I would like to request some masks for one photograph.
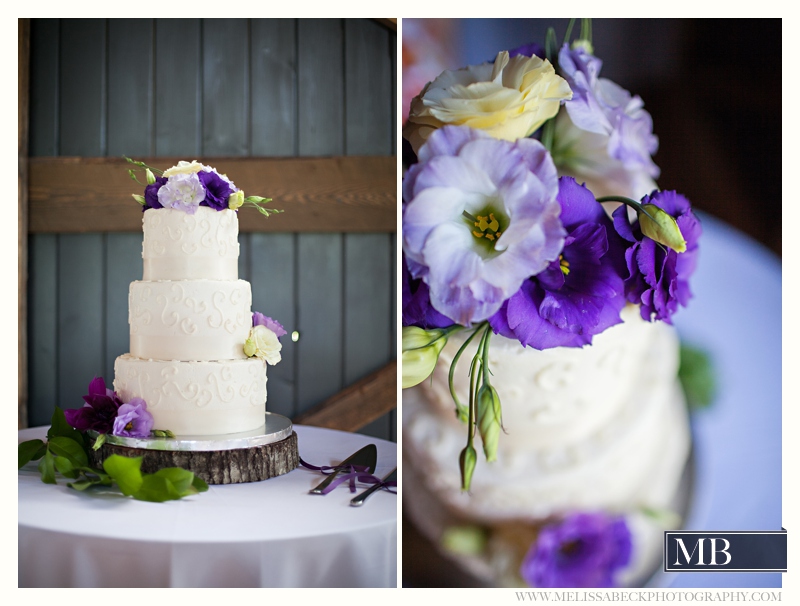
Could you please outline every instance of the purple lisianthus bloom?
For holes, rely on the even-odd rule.
[[[162,208],[162,204],[158,201],[158,192],[162,186],[166,184],[168,179],[164,177],[155,177],[155,183],[146,186],[144,196],[145,200],[145,204],[143,207],[143,212],[149,208]]]
[[[402,256],[402,318],[403,326],[415,326],[426,329],[437,328],[442,328],[453,325],[453,321],[437,311],[431,306],[428,287],[421,279],[412,279],[406,262],[405,255]]]
[[[85,403],[83,407],[78,409],[69,409],[64,411],[67,422],[73,427],[81,431],[92,430],[102,433],[108,433],[112,430],[119,408],[122,404],[121,400],[113,390],[106,388],[103,378],[95,377],[89,385],[88,394],[83,397]]]
[[[674,191],[656,191],[641,200],[642,205],[653,204],[674,217],[686,244],[686,252],[680,253],[663,246],[642,234],[638,221],[631,225],[628,220],[627,207],[623,206],[613,212],[615,230],[630,244],[625,253],[628,274],[625,283],[627,301],[641,305],[640,311],[642,318],[648,321],[661,320],[671,323],[671,315],[677,311],[679,305],[685,307],[692,295],[689,285],[689,279],[696,269],[698,252],[698,240],[702,233],[701,224],[691,210],[691,205],[688,199]]]
[[[545,58],[545,52],[543,47],[535,42],[517,47],[508,51],[509,53],[509,58],[519,55],[522,55],[528,57],[536,56],[540,58]]]
[[[403,183],[403,248],[411,278],[422,280],[428,286],[431,305],[436,311],[462,325],[482,321],[494,314],[506,299],[515,293],[526,278],[541,271],[557,258],[564,242],[564,230],[558,217],[558,177],[550,155],[537,140],[523,139],[512,142],[496,139],[481,131],[462,126],[445,126],[433,132],[419,151],[419,162],[410,168]]]
[[[595,587],[599,588],[615,586],[615,573],[629,563],[632,549],[631,533],[623,518],[609,516],[602,513],[580,513],[569,516],[558,524],[545,526],[523,561],[520,571],[522,578],[531,586],[545,588],[560,588],[565,587],[588,588]]]
[[[253,312],[253,326],[263,325],[264,326],[273,332],[279,338],[288,333],[281,324],[275,320],[262,314],[259,312]]]
[[[170,176],[167,181],[157,192],[158,201],[164,208],[171,208],[184,211],[188,214],[194,214],[201,202],[205,201],[206,191],[199,178],[197,173],[182,173]]]
[[[205,197],[201,205],[208,206],[217,210],[223,210],[228,208],[228,198],[235,191],[231,186],[230,181],[222,178],[219,174],[214,171],[200,171],[197,175],[205,191]]]
[[[660,170],[650,157],[658,150],[658,139],[653,133],[652,117],[644,108],[643,101],[608,79],[598,77],[603,63],[580,46],[572,49],[565,43],[559,54],[559,69],[573,91],[572,99],[565,102],[566,114],[558,117],[556,134],[556,148],[566,164],[558,167],[565,172],[592,181],[589,185],[597,196],[615,193],[638,198],[655,187],[654,179],[658,178]]]
[[[613,229],[612,223],[590,191],[570,177],[562,177],[559,181],[558,200],[561,206],[561,220],[567,232],[564,248],[558,260],[552,261],[544,271],[524,281],[520,290],[505,302],[499,311],[489,319],[494,331],[506,337],[519,340],[521,344],[541,350],[559,346],[580,347],[591,343],[592,337],[613,325],[621,322],[620,313],[625,304],[623,278],[624,270],[624,245]]]
[[[133,398],[127,403],[121,405],[118,411],[118,415],[114,421],[112,435],[132,437],[149,437],[151,431],[153,427],[154,421],[152,415],[147,411],[146,402],[140,398]]]

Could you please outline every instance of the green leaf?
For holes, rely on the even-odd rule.
[[[50,484],[56,484],[54,462],[54,457],[48,448],[43,457],[39,462],[38,469],[41,474],[42,482]]]
[[[88,458],[81,444],[75,441],[72,437],[56,436],[49,440],[49,449],[56,455],[67,458],[71,462],[73,467],[82,467],[88,465]]]
[[[18,445],[18,468],[22,468],[27,463],[32,460],[37,460],[44,456],[48,446],[40,439],[29,440]]]
[[[197,493],[194,489],[187,493],[187,491],[191,488],[194,477],[193,473],[187,470],[176,467],[159,469],[154,475],[158,477],[162,477],[170,481],[180,495],[191,494]]]
[[[88,479],[101,484],[108,486],[112,485],[111,477],[107,474],[99,470],[89,467],[81,467],[80,470],[86,475]]]
[[[99,450],[106,441],[106,434],[99,434],[92,447],[92,450],[95,451]]]
[[[102,484],[97,480],[87,479],[83,479],[76,482],[68,483],[67,486],[74,489],[79,491],[83,491],[93,486],[100,485]]]
[[[154,474],[145,476],[139,490],[133,495],[135,499],[144,501],[157,502],[161,502],[180,499],[181,496],[173,484],[165,477]]]
[[[80,476],[80,472],[74,468],[72,462],[68,458],[61,456],[54,456],[54,462],[56,470],[64,476],[71,479],[76,479]]]
[[[196,475],[195,475],[192,482],[193,487],[199,492],[206,492],[209,488],[207,483],[203,479]]]
[[[81,433],[68,424],[65,417],[64,412],[60,407],[56,407],[51,418],[51,426],[47,434],[48,440],[54,437],[59,436],[68,437],[83,445],[84,443],[83,437]]]
[[[709,407],[715,396],[717,388],[714,368],[709,356],[706,352],[691,346],[682,344],[680,350],[680,364],[678,374],[690,409],[700,409]]]
[[[139,491],[143,484],[143,479],[141,470],[142,457],[137,457],[131,458],[118,455],[111,455],[104,461],[103,465],[104,469],[118,486],[124,495],[129,496],[135,495]]]

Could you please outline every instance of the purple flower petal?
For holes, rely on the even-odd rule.
[[[279,322],[256,311],[257,312],[253,312],[253,326],[261,325],[264,326],[273,332],[279,338],[288,333]]]
[[[201,184],[205,190],[205,198],[199,205],[208,206],[217,210],[224,210],[228,208],[228,198],[234,191],[229,181],[222,178],[219,174],[214,171],[200,171],[197,174]]]

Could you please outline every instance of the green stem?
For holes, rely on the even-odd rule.
[[[570,38],[575,21],[575,18],[571,18],[568,25],[564,40],[564,43],[568,43]]]
[[[473,447],[473,440],[475,428],[475,393],[477,390],[477,379],[476,366],[480,359],[480,355],[476,353],[471,364],[469,380],[470,382],[469,401],[468,420],[468,438],[467,443],[468,447]]]
[[[554,142],[555,118],[551,118],[544,124],[542,132],[542,139],[541,141],[546,150],[552,154],[553,142]]]
[[[557,53],[557,40],[555,30],[551,27],[547,29],[545,41],[545,52],[547,60],[551,63],[555,63],[553,58]]]
[[[483,346],[483,359],[482,363],[483,375],[483,383],[490,386],[489,371],[489,364],[488,359],[489,347],[489,343],[491,336],[491,326],[487,325],[482,344]]]
[[[144,168],[148,168],[152,171],[163,175],[163,170],[149,166],[140,161],[135,161],[130,158],[123,156],[123,157],[127,162],[140,167]]]
[[[655,218],[638,202],[626,197],[620,196],[604,196],[606,197],[597,198],[597,202],[601,203],[610,202],[620,202],[632,208],[638,212],[636,213],[642,213],[651,219],[655,221]]]
[[[482,328],[484,324],[480,324],[475,330],[466,340],[459,349],[455,355],[451,364],[448,380],[450,392],[456,406],[457,415],[460,416],[460,412],[463,407],[456,393],[454,385],[454,375],[457,363],[466,348],[472,340]],[[456,326],[461,327],[457,325],[453,325]]]
[[[591,18],[583,18],[581,21],[581,28],[580,39],[588,41],[591,45],[592,41],[592,29]]]

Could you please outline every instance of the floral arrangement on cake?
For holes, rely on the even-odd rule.
[[[659,144],[641,99],[600,75],[602,61],[593,54],[590,20],[583,20],[578,37],[571,42],[572,21],[560,47],[551,28],[544,47],[535,44],[498,53],[494,61],[441,73],[413,99],[403,134],[416,155],[403,180],[402,243],[403,388],[413,387],[429,378],[449,337],[465,330],[467,335],[450,366],[449,385],[457,417],[465,423],[466,443],[460,455],[461,489],[468,492],[478,460],[474,437],[479,434],[486,461],[495,461],[502,430],[502,385],[493,385],[488,353],[495,333],[536,350],[590,345],[594,337],[622,321],[620,314],[626,305],[637,305],[644,321],[667,321],[692,297],[688,281],[695,270],[701,226],[684,195],[656,187],[659,170],[651,158]],[[583,512],[542,525],[519,572],[523,580],[535,586],[609,586],[630,557],[630,534],[623,519],[597,512]],[[477,352],[468,364],[468,401],[461,402],[452,383],[462,353],[477,338]]]
[[[149,209],[170,208],[183,211],[189,214],[195,214],[198,207],[205,206],[220,211],[228,209],[236,210],[246,204],[253,206],[264,216],[281,213],[282,210],[265,208],[263,204],[273,200],[258,196],[247,196],[225,175],[220,173],[214,168],[201,164],[195,160],[191,162],[181,161],[176,165],[166,170],[149,167],[145,163],[125,157],[126,161],[144,170],[146,184],[141,183],[136,174],[136,169],[129,169],[129,176],[140,185],[145,185],[144,195],[132,194],[133,199],[142,206],[143,213]]]

